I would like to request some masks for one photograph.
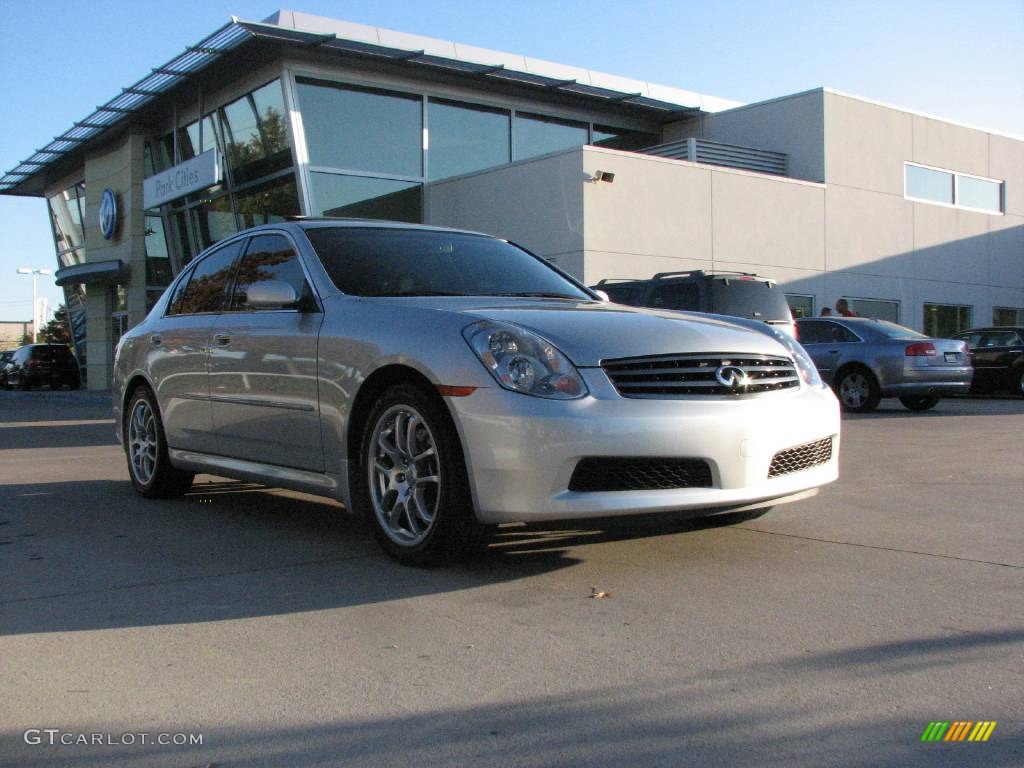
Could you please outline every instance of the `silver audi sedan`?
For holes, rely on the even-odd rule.
[[[536,256],[506,241],[475,233],[384,222],[299,218],[248,230],[218,243],[187,266],[141,324],[122,337],[116,350],[114,411],[132,482],[139,493],[151,497],[181,494],[199,471],[333,497],[367,518],[383,548],[398,561],[417,564],[451,561],[481,544],[495,524],[673,511],[697,515],[764,508],[807,496],[838,476],[839,405],[800,346],[779,331],[749,329],[723,318],[614,305]]]

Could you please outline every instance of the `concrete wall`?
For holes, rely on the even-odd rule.
[[[1024,307],[1024,142],[842,94],[825,91],[826,216],[828,287],[830,294],[901,301],[901,322],[919,329],[923,322],[923,303],[967,304],[973,306],[973,324],[991,324],[993,306]],[[1006,214],[993,215],[904,199],[904,165],[908,161],[1005,181]]]
[[[490,170],[453,178],[427,185],[425,195],[425,221],[431,224],[483,231],[513,241],[575,274],[581,274],[583,266],[583,191],[585,178],[582,159],[583,149],[574,150],[530,159]]]
[[[692,137],[787,153],[789,157],[789,175],[794,178],[818,182],[825,180],[823,100],[825,95],[821,89],[806,92],[741,107],[666,126],[663,132],[663,141],[671,141]]]

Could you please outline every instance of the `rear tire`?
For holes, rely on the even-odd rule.
[[[921,412],[929,410],[935,406],[939,402],[940,398],[935,396],[930,396],[924,395],[922,396],[905,396],[899,398],[901,403],[908,409],[912,411]]]
[[[881,391],[875,376],[868,369],[858,366],[841,371],[835,382],[834,389],[839,400],[845,410],[856,413],[862,413],[871,411],[878,407],[881,397]]]
[[[478,522],[473,507],[461,444],[450,418],[442,403],[419,388],[408,384],[399,384],[385,390],[371,408],[363,432],[358,459],[352,471],[352,497],[355,510],[365,516],[382,548],[399,563],[417,566],[449,564],[462,560],[483,547],[493,529]]]
[[[1024,367],[1022,367],[1020,371],[1017,372],[1015,386],[1011,389],[1012,393],[1020,397],[1024,397]]]
[[[164,429],[155,396],[148,387],[140,386],[133,393],[126,411],[123,427],[124,443],[130,478],[137,492],[148,498],[168,498],[182,495],[192,484],[194,474],[176,469],[170,462]]]

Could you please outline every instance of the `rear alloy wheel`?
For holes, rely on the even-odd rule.
[[[124,428],[125,448],[130,476],[134,487],[141,495],[152,498],[162,498],[182,495],[191,485],[195,475],[175,469],[171,464],[163,427],[154,396],[147,387],[139,387],[133,394],[128,407]]]
[[[835,384],[835,391],[844,409],[848,411],[860,413],[874,410],[878,406],[881,396],[880,388],[873,375],[865,369],[859,368],[853,368],[841,373]]]
[[[940,398],[935,396],[921,395],[923,396],[905,396],[900,398],[900,402],[908,409],[912,411],[926,411],[932,408],[939,402]]]
[[[1017,374],[1016,381],[1016,385],[1014,389],[1014,394],[1019,396],[1024,397],[1024,368],[1023,366]]]
[[[405,564],[420,565],[450,563],[477,549],[485,540],[489,529],[478,522],[474,513],[459,439],[442,405],[419,389],[409,385],[397,385],[386,390],[372,408],[362,440],[360,477],[354,496],[371,525],[378,541],[393,558]]]

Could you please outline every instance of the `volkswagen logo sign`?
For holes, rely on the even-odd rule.
[[[740,392],[747,389],[751,383],[749,375],[740,367],[733,365],[722,365],[717,368],[715,372],[715,379],[722,385],[737,392]]]
[[[100,229],[104,239],[110,240],[114,235],[117,224],[117,202],[114,192],[109,188],[105,188],[102,194],[99,210],[99,221]]]

